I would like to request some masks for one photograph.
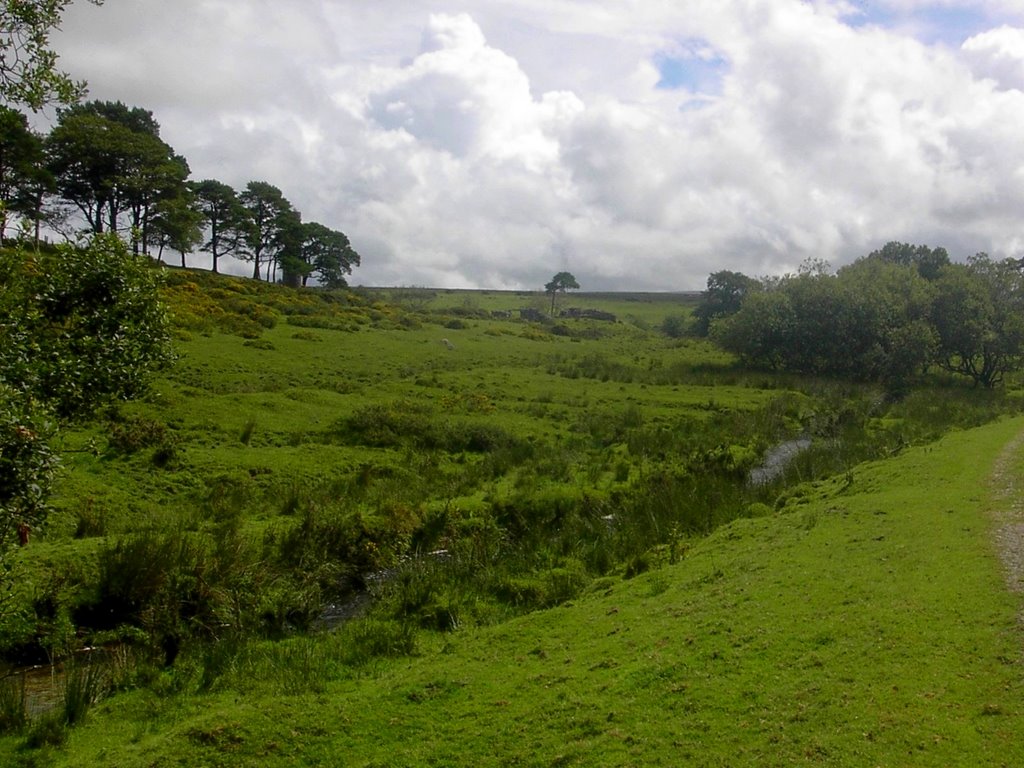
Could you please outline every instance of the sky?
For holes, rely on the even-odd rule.
[[[805,259],[826,259],[835,269],[893,240],[946,247],[956,260],[984,250],[995,257],[1024,257],[1024,0],[475,0],[107,0],[99,7],[76,0],[53,39],[63,69],[89,83],[89,97],[151,109],[166,141],[189,161],[193,179],[215,178],[241,190],[250,179],[276,184],[304,217],[346,233],[363,260],[350,279],[351,284],[538,290],[558,271],[571,271],[584,290],[701,290],[709,274],[726,268],[757,277],[794,272]],[[206,267],[210,260],[199,253],[189,263]],[[230,263],[227,270],[247,274],[249,266]]]

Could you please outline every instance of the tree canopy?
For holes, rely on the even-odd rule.
[[[196,208],[202,216],[206,232],[206,240],[198,247],[212,256],[212,272],[218,272],[218,260],[223,256],[234,254],[242,248],[245,231],[247,212],[242,206],[235,191],[231,186],[213,179],[206,179],[192,184]]]
[[[762,283],[744,296],[735,311],[711,320],[711,336],[749,365],[880,382],[901,389],[917,374],[931,366],[968,377],[978,385],[991,388],[1024,363],[1024,280],[1019,263],[1012,259],[996,262],[980,253],[963,264],[952,264],[945,250],[891,243],[833,274],[820,267]]]
[[[247,215],[244,238],[245,248],[240,253],[241,258],[254,262],[253,279],[261,279],[261,265],[267,262],[268,278],[271,264],[276,266],[278,256],[284,244],[285,231],[290,224],[289,218],[295,213],[291,204],[284,196],[280,189],[270,183],[262,181],[250,181],[243,192],[239,196],[239,200]]]
[[[945,370],[970,377],[977,383],[990,388],[1001,382],[1007,372],[1020,369],[1024,358],[1024,278],[1017,260],[992,261],[987,254],[979,253],[962,265],[948,265],[938,276],[931,318],[938,340],[936,363]]]
[[[181,266],[186,267],[186,255],[192,252],[203,243],[203,225],[206,219],[199,207],[194,193],[191,188],[184,187],[175,196],[158,200],[148,221],[146,236],[147,244],[157,247],[157,258],[161,261],[164,248],[169,248],[178,252],[181,257]]]
[[[49,38],[52,31],[58,27],[64,10],[72,0],[5,0],[0,7],[0,98],[8,103],[23,104],[35,110],[52,103],[68,104],[77,101],[85,93],[85,83],[74,80],[67,74],[57,69],[57,56],[50,46]],[[86,0],[95,5],[101,5],[103,0]]]
[[[146,250],[150,220],[159,202],[185,195],[185,181],[189,173],[187,162],[160,138],[158,125],[150,111],[116,102],[99,102],[95,101],[61,110],[58,123],[47,139],[50,171],[54,174],[61,197],[75,206],[85,218],[92,232],[129,230],[134,249]]]
[[[545,286],[545,292],[550,294],[552,302],[551,309],[552,315],[554,312],[556,294],[564,293],[568,290],[578,290],[580,287],[576,279],[570,272],[563,271],[555,274],[553,278]]]
[[[0,107],[0,245],[7,235],[8,223],[15,214],[32,220],[37,209],[37,191],[40,186],[49,187],[51,181],[43,166],[43,140],[30,130],[26,116],[8,107]]]
[[[758,287],[757,281],[739,272],[723,270],[713,273],[708,277],[707,286],[700,303],[692,314],[695,322],[694,331],[698,336],[707,336],[713,320],[733,314],[739,310],[743,300],[748,293]]]
[[[0,243],[9,232],[32,228],[38,242],[40,225],[45,222],[72,242],[83,234],[118,233],[129,240],[134,252],[148,253],[153,247],[159,260],[167,247],[180,253],[183,267],[188,253],[198,250],[209,253],[216,273],[222,257],[229,256],[253,262],[253,278],[277,280],[279,266],[286,279],[305,286],[311,277],[325,287],[341,287],[361,259],[345,234],[315,222],[303,222],[301,214],[277,186],[262,180],[250,181],[241,192],[218,180],[189,181],[189,163],[161,138],[159,125],[151,111],[118,102],[92,101],[59,109],[57,123],[45,138],[30,131],[25,114],[0,106]]]
[[[304,286],[310,275],[315,275],[320,283],[326,287],[333,288],[343,287],[347,284],[344,276],[351,273],[352,267],[360,264],[360,257],[351,246],[348,237],[342,232],[333,230],[316,222],[309,222],[302,225],[301,268],[302,282]]]

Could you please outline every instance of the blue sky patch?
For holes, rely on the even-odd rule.
[[[928,43],[940,42],[959,47],[967,38],[991,28],[992,22],[985,12],[976,8],[960,7],[938,7],[922,10],[914,14],[912,19],[922,25],[921,39]]]
[[[859,12],[850,15],[845,18],[846,23],[853,27],[873,25],[889,29],[896,29],[912,35],[921,42],[928,44],[941,43],[958,48],[967,38],[998,25],[985,10],[967,5],[953,6],[934,6],[901,13],[872,2],[854,2]]]
[[[654,62],[660,77],[656,87],[669,90],[684,89],[694,93],[719,93],[722,79],[728,63],[719,56],[702,56],[686,52],[681,54],[663,54],[656,56]]]

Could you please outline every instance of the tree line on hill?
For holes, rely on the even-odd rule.
[[[11,230],[29,233],[38,241],[43,226],[72,239],[83,233],[115,232],[126,236],[134,253],[149,254],[162,261],[164,250],[180,252],[182,266],[186,266],[186,255],[198,250],[210,254],[214,273],[223,257],[230,256],[253,263],[253,279],[277,280],[279,270],[284,283],[305,286],[311,277],[326,287],[341,287],[360,258],[345,234],[314,221],[306,222],[277,186],[264,181],[250,181],[241,192],[216,179],[191,180],[188,162],[160,137],[160,128],[151,111],[117,102],[91,101],[59,108],[56,124],[45,137],[31,130],[26,115],[8,106],[0,107],[0,245]]]
[[[1024,364],[1024,263],[1016,259],[995,260],[980,252],[963,263],[952,263],[946,249],[892,242],[833,273],[823,261],[808,261],[794,274],[757,280],[732,270],[712,273],[699,306],[694,311],[692,329],[697,335],[710,337],[752,367],[880,382],[897,391],[906,387],[913,377],[933,367],[968,377],[976,384],[990,389]]]

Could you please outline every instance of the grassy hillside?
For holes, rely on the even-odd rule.
[[[0,648],[12,663],[64,660],[70,683],[55,709],[25,719],[16,676],[0,687],[0,764],[293,764],[302,762],[377,765],[460,764],[947,764],[959,751],[985,762],[1016,751],[1018,672],[1013,612],[990,552],[984,487],[994,455],[1024,424],[1011,420],[965,432],[1022,409],[1018,384],[990,393],[931,376],[902,398],[869,386],[748,371],[705,341],[663,334],[664,319],[686,317],[692,296],[571,294],[559,304],[615,314],[616,320],[518,315],[517,308],[546,312],[550,299],[540,294],[424,290],[302,291],[191,271],[171,270],[164,291],[176,324],[178,359],[143,400],[117,405],[63,431],[57,444],[65,463],[49,524],[11,559],[10,594],[0,605]],[[749,480],[773,446],[799,438],[804,449],[764,483]]]
[[[146,690],[106,703],[54,759],[58,765],[666,765],[916,765],[1020,765],[1024,759],[1020,632],[1014,623],[1019,601],[1005,590],[991,542],[992,493],[988,475],[1001,448],[1024,428],[1020,419],[951,435],[940,442],[808,487],[775,515],[732,523],[687,549],[681,561],[630,580],[605,579],[572,604],[524,617],[495,628],[459,632],[425,643],[414,659],[379,663],[355,676],[332,663],[336,643],[299,640],[254,654],[235,672],[240,689],[180,700]],[[302,658],[303,664],[274,665],[278,654]]]

